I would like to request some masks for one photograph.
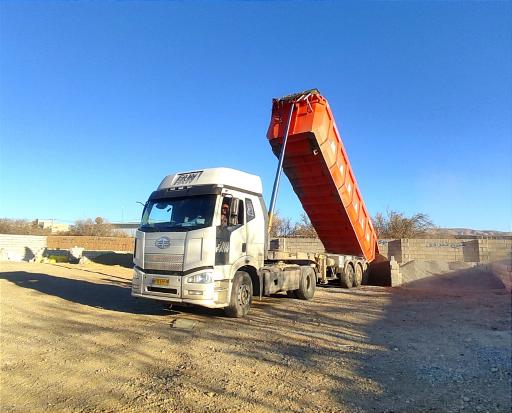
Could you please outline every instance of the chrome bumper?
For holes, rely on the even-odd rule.
[[[163,275],[146,273],[134,267],[131,295],[138,298],[144,298],[158,300],[173,303],[183,303],[201,306],[209,308],[222,308],[227,306],[229,302],[229,280],[220,280],[209,283],[187,283],[186,279],[190,276],[203,272],[204,270],[189,274],[185,276],[177,275]]]

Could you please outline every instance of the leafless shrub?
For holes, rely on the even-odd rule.
[[[284,217],[281,216],[277,210],[273,216],[272,223],[270,231],[270,237],[286,237],[291,236],[294,229],[294,225],[290,218]]]
[[[317,234],[307,215],[303,212],[299,221],[294,223],[290,218],[281,216],[279,212],[275,212],[270,233],[270,237],[294,237],[317,238]]]
[[[101,217],[96,217],[94,221],[90,218],[82,220],[77,220],[70,228],[69,235],[88,236],[100,236],[107,237],[107,236],[124,237],[128,235],[121,231],[114,228],[108,221]]]
[[[318,238],[317,233],[312,224],[309,218],[305,212],[302,212],[299,222],[295,224],[294,228],[292,232],[292,236],[296,237],[313,238]]]
[[[44,229],[38,226],[36,221],[31,221],[27,220],[17,219],[0,218],[0,233],[3,234],[26,235],[47,235],[51,233],[51,229],[48,228]]]
[[[418,213],[410,217],[406,217],[403,213],[392,210],[388,210],[385,215],[381,213],[377,213],[373,219],[373,223],[379,238],[384,239],[416,238],[423,237],[430,230],[434,228],[434,224],[428,215],[424,213]]]

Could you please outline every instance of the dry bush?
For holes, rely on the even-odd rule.
[[[273,219],[270,234],[270,238],[283,237],[295,237],[314,238],[318,238],[317,234],[307,215],[303,211],[299,222],[293,222],[289,217],[283,217],[277,212],[276,212]]]
[[[299,222],[295,224],[294,230],[292,232],[292,236],[296,237],[313,238],[318,238],[318,235],[309,218],[305,212],[302,212],[301,217]]]
[[[290,236],[294,229],[294,226],[290,218],[286,218],[281,216],[277,210],[273,216],[272,223],[270,231],[270,237],[286,237]]]
[[[392,210],[388,210],[385,215],[381,213],[377,213],[373,219],[373,223],[376,231],[379,238],[384,239],[417,238],[424,237],[428,231],[434,228],[434,224],[428,215],[423,213],[418,213],[410,217],[406,217],[403,213]]]
[[[44,229],[38,226],[36,221],[31,221],[27,220],[17,219],[0,218],[0,234],[26,235],[47,235],[51,234],[51,229],[48,228]]]
[[[113,237],[124,237],[129,236],[122,231],[115,229],[108,221],[101,217],[96,217],[94,221],[90,218],[82,220],[77,220],[70,228],[69,235],[80,236],[90,236]]]

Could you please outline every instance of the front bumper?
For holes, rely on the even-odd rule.
[[[146,273],[135,267],[134,269],[131,295],[134,297],[158,300],[177,304],[183,303],[201,306],[209,308],[222,308],[227,306],[229,302],[229,280],[217,280],[210,283],[186,283],[188,277],[204,272],[204,270],[199,271],[182,276],[180,275],[165,275]]]

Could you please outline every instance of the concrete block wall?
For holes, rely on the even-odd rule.
[[[386,257],[391,260],[391,257],[394,257],[396,261],[400,263],[402,260],[402,253],[401,240],[389,240],[388,243],[388,248]]]
[[[388,257],[394,255],[398,262],[403,263],[416,259],[421,260],[457,261],[468,262],[490,263],[502,260],[512,260],[512,239],[478,239],[472,238],[470,239],[404,239],[393,241],[388,244]],[[392,243],[397,243],[396,250],[400,250],[400,253],[391,254],[390,247]]]
[[[404,263],[415,259],[422,260],[456,261],[473,262],[480,262],[478,250],[478,240],[444,239],[401,239],[400,241],[402,256],[400,261]]]
[[[21,261],[29,261],[35,257],[40,252],[44,250],[47,246],[47,236],[18,235],[0,234],[0,261],[4,260]]]
[[[456,261],[490,263],[504,260],[512,264],[512,239],[471,239],[415,239],[379,240],[379,247],[380,253],[388,258],[394,257],[396,261],[402,264],[415,259],[426,260]],[[133,252],[134,244],[134,238],[125,237],[102,237],[44,236],[11,235],[0,234],[0,260],[31,260],[37,253],[46,248],[50,250],[68,250],[76,246],[81,247],[88,251],[116,251]],[[320,253],[325,252],[325,248],[319,239],[311,238],[276,238],[271,240],[270,249],[285,252],[307,252]]]
[[[512,261],[512,239],[479,239],[479,252],[482,262],[494,262],[504,260]]]
[[[69,249],[75,247],[82,247],[86,250],[120,251],[133,252],[134,248],[134,238],[128,237],[105,237],[83,236],[48,236],[48,249]]]
[[[487,242],[489,250],[489,258],[490,262],[500,261],[501,260],[505,260],[512,261],[512,239],[488,239]]]
[[[389,242],[393,240],[383,239],[379,239],[378,241],[378,245],[379,253],[384,256],[387,257],[388,257]]]
[[[316,238],[275,238],[270,240],[270,249],[272,250],[286,252],[304,252],[321,253],[325,252],[325,248],[320,240]]]
[[[389,259],[393,256],[397,262],[404,263],[414,260],[428,260],[473,262],[489,263],[505,259],[512,259],[512,239],[478,239],[474,238],[464,239],[453,239],[417,239],[379,240],[379,252]],[[271,240],[270,249],[285,252],[314,252],[319,253],[326,252],[320,240],[312,238],[276,238]]]
[[[402,255],[401,245],[400,240],[386,239],[379,239],[378,242],[379,253],[385,257],[389,259],[393,256],[399,262],[400,262]]]

